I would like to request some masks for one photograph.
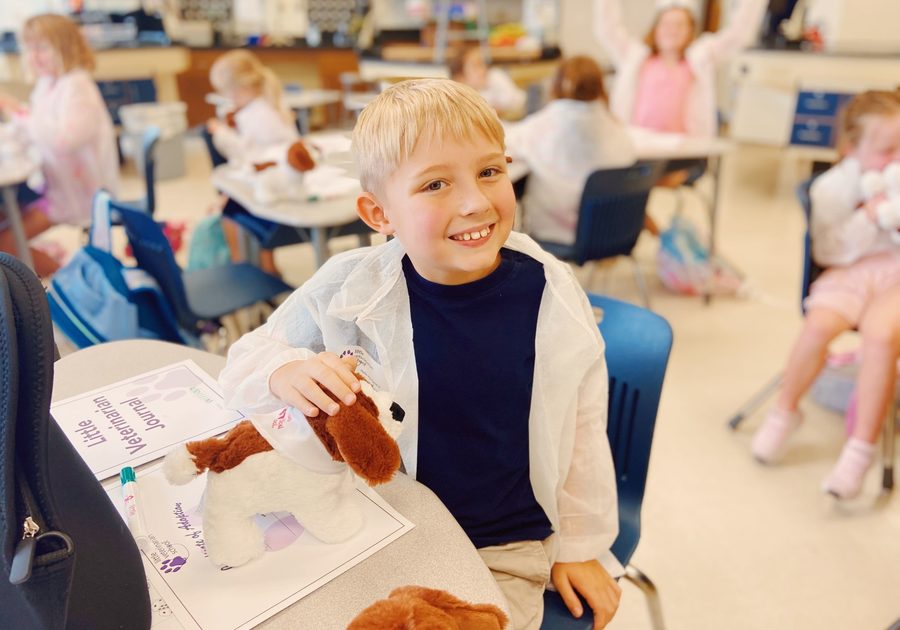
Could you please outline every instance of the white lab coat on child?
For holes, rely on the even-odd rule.
[[[268,100],[261,96],[254,99],[235,113],[236,130],[221,124],[213,136],[213,142],[217,150],[231,163],[249,163],[267,161],[272,157],[265,152],[273,147],[282,147],[290,144],[299,139],[299,133],[294,124],[290,122],[287,116],[277,110]]]
[[[767,5],[766,0],[740,0],[739,6],[723,29],[714,33],[705,33],[692,42],[684,53],[694,78],[685,112],[686,119],[684,125],[687,135],[706,137],[717,136],[716,75],[717,67],[737,52],[753,43]],[[642,66],[652,52],[642,40],[631,35],[627,30],[622,19],[621,0],[594,0],[594,20],[595,34],[600,44],[607,50],[616,69],[616,75],[610,95],[611,111],[627,125],[632,119]]]
[[[568,267],[539,248],[529,237],[512,232],[505,247],[524,253],[544,265],[546,284],[539,312],[535,344],[536,355],[529,427],[530,477],[536,498],[559,536],[551,561],[582,561],[598,557],[612,573],[619,567],[609,551],[618,531],[615,477],[606,430],[608,380],[602,342],[584,293]],[[326,350],[336,354],[360,346],[381,366],[379,387],[389,392],[406,413],[398,442],[408,475],[417,476],[418,386],[408,293],[401,262],[405,252],[397,238],[377,247],[352,250],[331,258],[319,271],[274,312],[265,325],[239,339],[231,348],[219,380],[228,406],[256,413],[272,412],[285,405],[269,391],[269,377],[279,367]]]
[[[586,181],[591,172],[600,169],[630,166],[636,161],[635,149],[625,127],[616,120],[600,100],[588,102],[568,99],[556,99],[522,121],[507,126],[506,141],[509,154],[516,160],[521,160],[528,165],[530,172],[523,201],[525,230],[537,240],[568,244],[574,241],[581,195]]]
[[[810,190],[812,210],[811,223],[811,233],[814,260],[822,266],[849,265],[866,256],[892,250],[900,250],[900,246],[893,242],[890,231],[881,229],[876,223],[869,219],[866,213],[858,209],[864,198],[861,184],[863,171],[858,159],[849,156],[815,179]],[[891,201],[900,205],[900,199]]]
[[[52,222],[85,225],[90,223],[93,195],[102,188],[116,195],[119,182],[119,165],[114,128],[105,103],[95,82],[86,70],[76,69],[55,79],[44,77],[39,78],[30,96],[30,110],[17,119],[40,155],[42,170],[46,184],[46,197],[48,204],[48,217]]]

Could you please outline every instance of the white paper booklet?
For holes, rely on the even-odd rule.
[[[123,466],[136,466],[163,457],[177,444],[220,434],[245,417],[241,412],[226,409],[216,381],[191,360],[181,362],[59,401],[51,406],[51,413],[81,456],[99,480],[118,475]]]
[[[144,565],[153,593],[165,603],[185,630],[242,630],[251,628],[297,601],[367,558],[412,529],[414,525],[393,509],[376,493],[358,480],[358,500],[365,516],[364,529],[350,540],[340,544],[324,544],[313,538],[289,513],[275,513],[257,516],[257,521],[264,530],[267,550],[262,557],[237,568],[221,570],[206,558],[200,504],[205,484],[205,473],[182,487],[169,485],[158,465],[142,472],[138,478],[142,513],[148,535],[143,547]],[[106,490],[124,518],[124,507],[119,486],[109,483]],[[154,629],[164,618],[154,617]]]

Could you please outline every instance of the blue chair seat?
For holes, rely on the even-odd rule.
[[[240,263],[183,272],[185,290],[190,308],[201,319],[215,319],[225,314],[261,301],[265,301],[282,292],[291,291],[291,287],[276,277],[262,272],[259,268],[248,263]]]

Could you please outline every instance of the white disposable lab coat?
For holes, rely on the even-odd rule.
[[[236,129],[221,125],[213,135],[213,142],[216,148],[229,162],[246,163],[269,160],[272,156],[266,151],[272,147],[279,147],[291,144],[299,138],[299,132],[287,116],[277,110],[269,101],[262,97],[257,97],[235,113]]]
[[[685,130],[688,135],[710,137],[717,135],[716,92],[716,76],[717,66],[742,49],[753,43],[767,5],[766,0],[740,0],[739,6],[727,25],[719,32],[702,34],[686,49],[685,56],[694,78],[685,112]],[[616,75],[610,95],[611,111],[625,123],[631,123],[642,66],[651,53],[650,48],[640,39],[631,35],[623,23],[620,0],[594,0],[594,20],[595,34],[600,44],[607,50],[616,69]]]
[[[599,557],[612,572],[618,567],[608,550],[616,538],[618,528],[615,477],[606,432],[608,380],[602,342],[584,293],[568,267],[540,249],[530,237],[513,232],[505,247],[522,252],[544,264],[546,284],[539,312],[535,345],[536,354],[529,429],[530,476],[535,495],[559,537],[552,561],[582,561]],[[285,406],[268,389],[271,372],[291,361],[304,360],[323,350],[338,354],[351,347],[362,347],[382,368],[382,386],[406,412],[399,443],[407,473],[415,478],[417,466],[418,386],[408,294],[401,263],[405,251],[397,238],[381,246],[353,250],[331,258],[319,271],[275,311],[264,326],[242,337],[231,347],[220,381],[228,406],[258,413],[270,412]]]
[[[114,195],[118,192],[119,176],[118,155],[114,128],[105,103],[94,80],[87,71],[78,68],[55,79],[43,77],[38,80],[31,94],[29,111],[18,119],[25,133],[39,152],[42,170],[46,184],[46,196],[48,203],[48,218],[55,223],[89,224],[93,197],[97,190],[103,188]]]
[[[612,116],[602,101],[587,102],[567,99],[550,101],[545,107],[521,121],[507,125],[506,141],[508,153],[516,160],[521,160],[527,164],[530,172],[523,201],[525,231],[538,240],[568,244],[574,241],[580,201],[585,182],[593,170],[629,166],[636,161],[635,149],[625,127]]]
[[[810,193],[812,207],[811,234],[814,260],[822,266],[849,265],[866,256],[892,250],[900,251],[900,247],[892,241],[891,231],[883,230],[862,211],[856,210],[864,200],[861,183],[863,171],[857,158],[847,157],[813,181]],[[900,203],[897,199],[890,203]]]

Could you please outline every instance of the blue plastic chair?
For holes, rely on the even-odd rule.
[[[581,266],[590,261],[596,261],[621,256],[627,256],[632,262],[636,282],[641,293],[644,306],[649,308],[649,298],[645,282],[639,266],[632,252],[644,225],[647,201],[651,190],[664,172],[666,162],[648,161],[624,168],[599,170],[592,173],[587,179],[581,199],[574,243],[566,244],[541,241],[540,246],[562,260],[569,261]]]
[[[651,580],[629,562],[640,539],[640,512],[645,489],[652,441],[662,387],[672,343],[672,329],[664,318],[646,309],[607,297],[588,294],[591,305],[603,311],[599,327],[606,346],[606,359],[609,377],[609,407],[607,432],[610,442],[617,483],[619,519],[619,534],[611,550],[626,569],[625,577],[645,592],[653,628],[663,630],[664,624],[658,594]],[[542,630],[581,630],[591,628],[593,621],[589,606],[584,606],[585,613],[581,619],[574,619],[557,593],[545,591],[545,610]]]
[[[199,332],[207,322],[219,327],[221,317],[258,302],[269,301],[283,293],[292,291],[294,287],[248,263],[232,264],[193,271],[184,271],[178,266],[170,245],[163,232],[162,227],[149,216],[120,203],[112,202],[111,209],[120,217],[138,265],[155,279],[172,308],[180,326],[191,332]]]
[[[146,192],[144,198],[124,202],[130,207],[145,212],[148,216],[153,216],[156,204],[155,187],[156,148],[161,138],[161,131],[159,127],[152,125],[146,128],[142,135],[141,150],[143,161],[143,170]]]

